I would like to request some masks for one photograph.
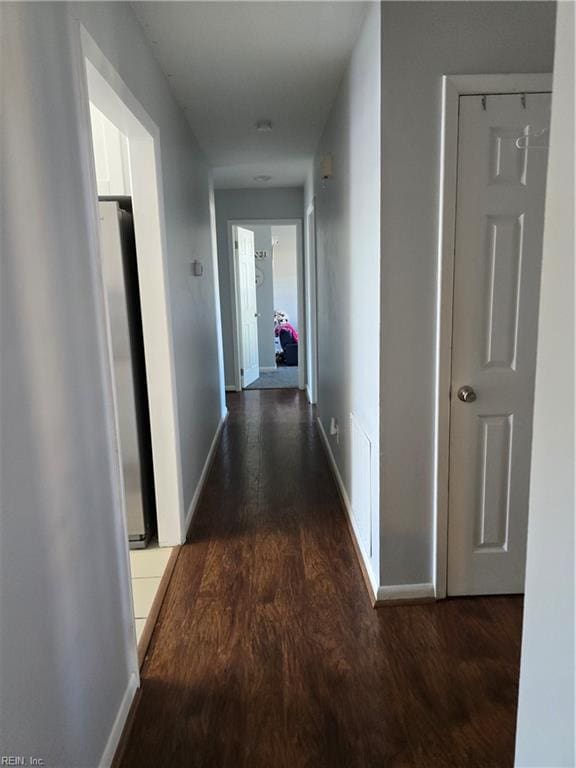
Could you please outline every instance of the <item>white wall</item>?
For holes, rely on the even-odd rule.
[[[126,136],[94,105],[90,103],[90,111],[95,162],[98,193],[100,195],[131,195],[131,190],[128,145]]]
[[[1,273],[0,502],[0,626],[0,686],[3,704],[0,714],[0,739],[3,754],[35,755],[56,768],[99,765],[136,665],[126,543],[122,524],[112,429],[111,384],[104,338],[104,321],[98,264],[96,204],[90,182],[89,114],[80,107],[80,40],[70,12],[81,17],[90,33],[160,129],[164,196],[185,499],[190,501],[220,416],[216,304],[210,226],[208,172],[202,157],[127,4],[81,4],[41,3],[37,4],[0,4],[2,31],[2,172]],[[206,277],[195,281],[188,277],[188,264],[194,256],[204,261]]]
[[[318,342],[319,376],[318,415],[327,434],[331,417],[338,419],[340,431],[338,442],[334,436],[328,439],[347,492],[350,497],[353,460],[351,453],[350,414],[355,414],[371,442],[372,456],[371,477],[372,539],[376,544],[367,559],[374,584],[378,581],[378,514],[379,398],[379,365],[380,157],[380,5],[375,3],[370,6],[357,43],[317,150],[314,174],[314,191],[316,203],[318,279]],[[327,153],[333,154],[333,179],[321,182],[318,169],[320,158]]]
[[[216,190],[215,194],[218,264],[224,357],[225,377],[226,385],[235,386],[232,312],[232,302],[230,278],[230,260],[228,240],[228,220],[289,219],[303,218],[303,188],[289,188]]]
[[[3,754],[36,755],[48,766],[98,765],[130,675],[130,611],[125,543],[120,538],[118,489],[112,481],[112,410],[106,399],[106,360],[101,309],[98,303],[95,242],[88,226],[94,205],[87,183],[88,136],[81,137],[74,79],[75,58],[65,5],[2,4],[2,178],[1,347],[0,428],[1,446],[0,623],[3,631],[0,652],[0,686],[4,703],[0,718],[0,739]]]
[[[212,439],[221,416],[215,288],[217,280],[215,256],[212,252],[212,236],[210,222],[209,168],[185,118],[172,96],[166,80],[145,41],[140,26],[128,5],[123,3],[80,3],[73,3],[73,15],[79,19],[144,109],[159,128],[162,178],[168,259],[168,276],[172,326],[184,507],[185,512],[192,501]],[[190,275],[190,263],[196,259],[204,264],[204,276],[196,279]]]
[[[382,585],[427,584],[433,582],[434,400],[436,289],[438,266],[437,250],[441,108],[441,78],[443,74],[551,72],[552,64],[555,7],[553,3],[484,2],[386,2],[382,4],[382,162],[381,375],[381,580]]]
[[[297,274],[297,229],[295,225],[287,226],[272,226],[271,231],[272,239],[274,243],[273,256],[274,309],[286,312],[292,325],[298,330],[298,297]]]
[[[574,192],[575,82],[574,66],[575,26],[574,3],[563,2],[558,5],[558,13],[547,190],[536,382],[526,586],[515,765],[522,767],[562,766],[571,767],[576,764],[574,687],[575,683],[575,575],[574,571],[575,449],[575,268]]]

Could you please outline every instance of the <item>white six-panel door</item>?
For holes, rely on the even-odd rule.
[[[241,382],[242,387],[247,387],[259,377],[258,322],[255,269],[254,232],[238,226],[233,226],[234,255],[237,265],[236,273],[238,282],[238,314],[240,338]]]
[[[448,595],[522,593],[524,583],[533,399],[547,154],[546,148],[550,108],[550,94],[460,96],[453,327],[449,498]]]

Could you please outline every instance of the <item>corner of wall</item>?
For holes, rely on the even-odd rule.
[[[123,732],[129,717],[131,708],[139,686],[139,675],[136,673],[131,673],[129,678],[112,726],[107,742],[99,762],[99,768],[109,768],[113,764],[116,753],[118,749]]]

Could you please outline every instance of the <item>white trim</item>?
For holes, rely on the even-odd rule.
[[[222,320],[221,312],[219,267],[218,262],[217,233],[213,174],[210,170],[209,181],[209,197],[210,219],[211,243],[211,255],[214,280],[213,279],[214,289],[215,313],[218,358],[220,409],[221,417],[225,417],[227,412],[225,394],[226,389],[225,384],[225,377]]]
[[[236,273],[232,232],[233,226],[276,226],[295,225],[297,229],[297,293],[298,315],[298,329],[305,329],[304,265],[303,244],[303,220],[299,218],[290,218],[288,219],[231,219],[227,221],[229,267],[231,286],[231,307],[234,360],[235,391],[242,391],[240,333],[239,313],[238,284]],[[304,390],[306,386],[306,346],[305,333],[299,332],[298,365],[299,389]]]
[[[515,73],[513,74],[497,74],[443,75],[443,84],[458,97],[462,95],[472,95],[541,92],[552,92],[552,73]]]
[[[380,586],[377,591],[377,603],[402,600],[433,600],[435,597],[435,588],[433,583],[408,584],[404,584],[387,586]]]
[[[307,342],[305,330],[306,317],[305,302],[305,288],[303,234],[303,222],[301,218],[296,221],[297,235],[297,291],[298,313],[298,328],[300,329],[298,347],[298,385],[300,390],[304,391],[306,386],[307,354]]]
[[[355,538],[356,548],[363,560],[363,570],[368,576],[372,590],[371,598],[373,603],[376,601],[378,589],[377,583],[373,573],[370,560],[362,545],[360,537],[357,529],[352,511],[352,506],[328,439],[322,423],[319,417],[317,417],[317,424],[322,443],[324,448],[334,477],[352,530]]]
[[[446,597],[449,484],[450,405],[452,338],[453,289],[456,214],[459,99],[461,95],[536,92],[550,92],[552,88],[552,74],[507,74],[503,75],[457,75],[443,76],[442,89],[442,117],[440,159],[437,304],[436,321],[435,427],[434,550],[434,591],[437,599]]]
[[[99,763],[99,768],[110,768],[113,762],[130,710],[134,698],[139,685],[138,675],[133,672],[130,676],[106,744]]]
[[[226,413],[220,420],[212,441],[202,472],[197,484],[195,492],[188,508],[185,520],[185,527],[184,534],[187,535],[192,520],[206,482],[218,445],[223,427],[228,414],[226,410]]]
[[[238,390],[237,386],[235,385],[225,385],[225,391],[230,392],[237,392]]]
[[[260,367],[260,373],[275,372],[278,370],[277,366],[268,366],[264,367]]]
[[[234,380],[235,391],[242,391],[242,379],[241,370],[242,356],[240,334],[239,301],[238,296],[238,286],[233,233],[233,222],[227,221],[227,232],[229,259],[229,276],[231,288],[230,294],[231,302],[232,337]]]
[[[317,309],[317,274],[316,241],[315,197],[306,209],[304,222],[305,232],[305,262],[304,266],[305,282],[305,316],[306,322],[305,333],[307,345],[306,372],[306,390],[308,399],[311,404],[316,404],[318,400],[318,348]],[[312,216],[314,242],[312,249],[309,237],[309,220]],[[308,364],[310,368],[310,375],[308,375]]]

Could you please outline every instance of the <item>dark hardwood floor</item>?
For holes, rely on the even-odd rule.
[[[123,768],[199,766],[210,768],[339,768],[405,766],[498,768],[512,765],[520,650],[522,599],[507,597],[456,599],[420,605],[372,609],[366,592],[336,488],[305,398],[298,390],[249,391],[229,396],[230,415],[188,541],[180,553],[142,673],[142,693],[122,762]]]

